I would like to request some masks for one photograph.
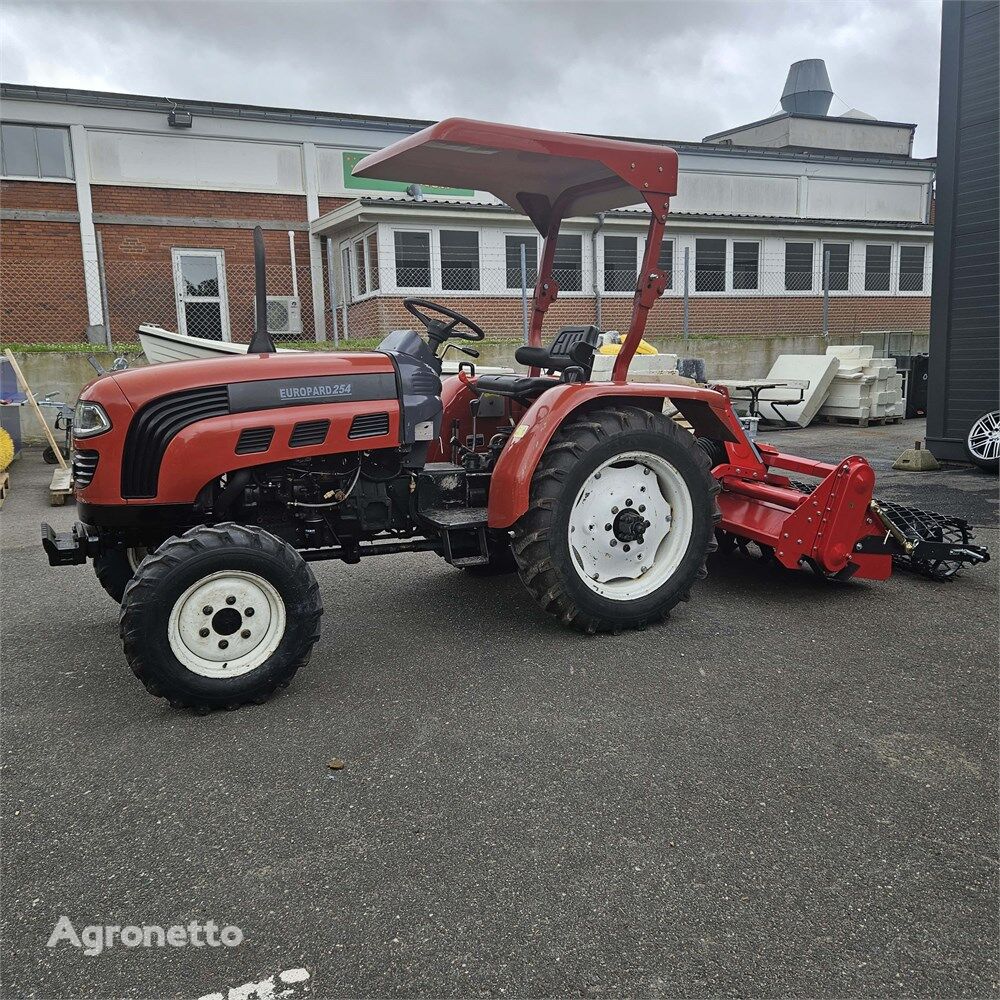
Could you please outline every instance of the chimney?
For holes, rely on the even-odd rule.
[[[787,112],[822,116],[826,116],[832,101],[833,93],[824,60],[820,59],[807,59],[793,63],[789,70],[781,97],[781,106]]]

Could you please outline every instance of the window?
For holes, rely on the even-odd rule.
[[[353,298],[359,298],[380,290],[377,230],[373,230],[363,236],[356,238],[349,246],[350,266],[345,267],[345,286],[350,287],[347,280],[350,272],[353,277]]]
[[[695,268],[695,291],[723,292],[726,290],[725,274],[726,260],[726,241],[722,239],[696,239]]]
[[[480,290],[479,233],[474,231],[457,231],[441,230],[440,235],[441,267],[441,290]]]
[[[900,246],[899,277],[899,291],[905,292],[924,291],[924,278],[925,246]]]
[[[372,231],[366,238],[366,247],[368,274],[368,286],[370,291],[375,292],[379,290],[380,282],[377,231]]]
[[[637,242],[635,237],[604,236],[604,291],[609,292],[634,291],[638,269]]]
[[[759,286],[759,268],[760,246],[759,242],[753,241],[733,241],[733,282],[732,286],[734,290],[756,290]]]
[[[538,252],[538,239],[532,235],[524,236],[506,235],[506,287],[512,289],[520,289],[522,284],[521,277],[521,248],[524,247],[525,255],[526,283],[528,288],[532,288],[537,280]]]
[[[673,240],[664,240],[661,244],[658,259],[658,268],[664,275],[666,280],[665,289],[673,289],[673,258],[674,244]]]
[[[789,291],[813,291],[813,256],[814,248],[812,243],[800,242],[785,242],[785,289]]]
[[[400,288],[412,288],[427,289],[431,288],[430,233],[424,232],[395,231],[394,237],[396,284]]]
[[[890,291],[891,251],[891,245],[866,245],[865,272],[865,291]]]
[[[224,252],[220,250],[200,250],[172,249],[172,257],[179,332],[190,336],[225,341],[230,339],[228,308],[225,278]]]
[[[3,175],[10,176],[54,178],[72,178],[73,174],[69,135],[68,129],[63,128],[26,125],[4,124],[0,128],[0,152]]]
[[[343,294],[345,303],[350,303],[352,299],[351,262],[351,254],[349,245],[344,245],[341,250],[341,260],[342,274]]]
[[[824,276],[825,280],[827,259],[829,263],[828,282],[827,288],[831,291],[848,291],[849,285],[850,243],[823,243],[822,248],[824,267]]]
[[[365,244],[363,239],[359,239],[353,243],[354,261],[355,291],[358,296],[362,296],[366,295],[368,290],[367,279],[367,270],[365,260]]]
[[[553,276],[562,291],[571,292],[578,292],[582,290],[582,235],[564,235],[558,237],[553,262]]]

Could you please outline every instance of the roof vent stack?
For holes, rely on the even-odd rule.
[[[824,60],[820,59],[807,59],[793,63],[790,67],[782,93],[780,102],[784,112],[822,116],[827,115],[833,96],[831,84]]]

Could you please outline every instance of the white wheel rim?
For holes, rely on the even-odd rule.
[[[674,574],[688,549],[693,531],[693,504],[687,484],[675,467],[662,457],[642,450],[616,455],[592,472],[575,497],[569,520],[568,535],[570,553],[576,572],[590,590],[603,597],[620,601],[634,601],[654,592]]]
[[[968,447],[971,454],[978,459],[985,461],[994,461],[1000,458],[1000,411],[994,411],[985,414],[974,423],[968,435]]]
[[[252,671],[265,662],[277,648],[285,632],[287,611],[279,592],[263,577],[248,572],[228,570],[214,573],[200,580],[187,589],[174,604],[168,622],[168,640],[173,654],[184,667],[200,676],[216,678],[234,678]]]
[[[134,574],[143,560],[148,554],[148,549],[144,546],[133,546],[126,549],[126,554],[128,563]]]

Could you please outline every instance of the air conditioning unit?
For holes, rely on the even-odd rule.
[[[267,296],[266,314],[268,331],[272,336],[293,338],[301,335],[302,330],[299,298],[294,296],[272,296]],[[255,302],[255,326],[256,322],[256,300]]]

